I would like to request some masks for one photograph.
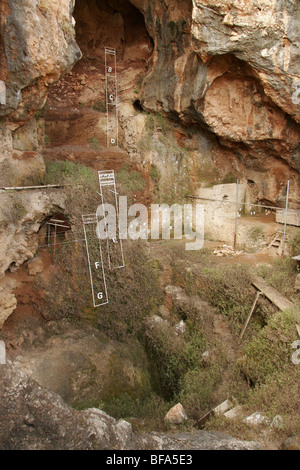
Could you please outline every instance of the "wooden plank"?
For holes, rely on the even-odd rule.
[[[205,424],[208,420],[213,414],[213,410],[211,410],[208,412],[199,419],[193,424],[193,426],[199,428],[197,429],[201,429],[203,428]]]
[[[267,283],[264,279],[260,277],[256,277],[252,282],[252,284],[268,298],[279,310],[283,311],[293,306],[294,304]]]

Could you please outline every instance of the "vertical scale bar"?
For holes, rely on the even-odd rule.
[[[106,92],[106,102],[107,124],[107,147],[114,146],[118,146],[118,117],[117,102],[118,98],[117,91],[117,73],[116,54],[116,50],[105,46],[105,70]]]
[[[105,210],[104,204],[111,204],[115,208],[116,216],[116,226],[118,231],[119,223],[119,212],[115,179],[114,170],[107,171],[100,171],[98,172],[100,188],[100,193],[102,201],[103,209],[103,214],[105,214]],[[116,233],[116,239],[111,239],[107,238],[107,242],[108,262],[110,268],[123,268],[125,265],[123,250],[122,241]]]
[[[93,304],[95,308],[108,303],[108,298],[105,275],[103,261],[102,250],[99,239],[96,234],[97,222],[95,215],[83,215],[82,217],[86,246],[89,268],[90,279],[92,292]]]

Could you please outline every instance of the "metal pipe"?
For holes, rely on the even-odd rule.
[[[282,252],[282,256],[284,256],[285,247],[286,235],[287,218],[288,206],[289,190],[289,186],[290,182],[288,179],[287,186],[286,200],[285,217],[284,232],[283,243]]]
[[[236,249],[237,231],[237,227],[238,209],[238,205],[239,187],[239,179],[237,179],[237,181],[236,186],[237,184],[236,191],[236,199],[235,216],[235,226],[234,243],[234,249]]]

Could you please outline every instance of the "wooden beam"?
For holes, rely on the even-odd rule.
[[[264,279],[260,277],[256,277],[252,282],[253,286],[255,287],[265,295],[279,310],[283,311],[293,306],[294,304],[282,295],[275,289],[268,284]]]
[[[55,188],[60,188],[65,186],[67,185],[55,184],[53,185],[49,185],[33,186],[15,187],[0,187],[0,191],[9,191],[14,190],[12,191],[27,190],[48,189]]]
[[[254,311],[258,300],[260,296],[261,294],[262,296],[262,292],[258,291],[256,294],[256,296],[250,312],[246,321],[243,329],[240,336],[240,341],[241,341],[243,337],[248,325]]]

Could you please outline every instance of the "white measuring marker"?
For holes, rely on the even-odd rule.
[[[114,206],[116,214],[116,223],[117,229],[119,226],[119,212],[115,179],[114,170],[110,170],[106,171],[100,171],[98,172],[100,188],[100,193],[103,205],[106,203],[111,204]],[[110,268],[123,268],[125,265],[123,249],[122,241],[116,233],[116,238],[112,239],[107,238],[107,242],[108,262]],[[103,208],[103,214],[105,214],[104,207]]]
[[[106,92],[106,103],[107,125],[107,147],[114,146],[118,146],[118,106],[117,77],[116,54],[116,50],[109,47],[105,47],[105,70]]]
[[[0,341],[0,365],[5,365],[6,363],[6,348],[5,343],[4,341]]]
[[[82,215],[83,224],[89,268],[91,287],[94,307],[98,307],[108,303],[108,298],[102,252],[100,241],[97,237],[96,233],[97,225],[97,219],[95,215]]]

